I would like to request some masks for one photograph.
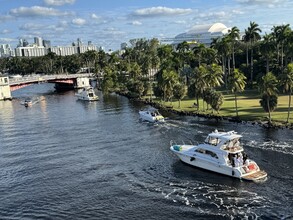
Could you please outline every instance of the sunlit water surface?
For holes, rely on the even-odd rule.
[[[112,94],[105,96],[98,92],[101,101],[89,103],[76,100],[73,91],[56,94],[51,84],[42,84],[25,88],[14,92],[15,100],[0,102],[0,219],[207,219],[293,219],[293,130],[269,130],[256,126],[209,120],[193,117],[182,117],[165,114],[168,118],[164,124],[155,125],[140,122],[138,112],[142,105],[128,100],[127,98]],[[268,172],[268,180],[262,183],[246,182],[188,166],[182,163],[169,149],[170,141],[200,142],[215,128],[222,130],[234,130],[244,135],[242,140],[248,155],[257,161],[260,167]],[[26,97],[39,98],[39,102],[28,108],[20,104]]]

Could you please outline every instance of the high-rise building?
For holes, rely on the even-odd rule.
[[[125,50],[127,47],[127,43],[125,41],[123,44],[122,42],[120,46],[121,50]]]
[[[51,48],[51,42],[48,40],[43,40],[43,46],[46,48]]]
[[[43,41],[41,37],[34,37],[34,42],[36,46],[43,46]]]
[[[0,46],[0,57],[7,57],[14,56],[14,51],[12,50],[10,45],[8,44],[3,44],[1,45]]]
[[[82,42],[80,38],[78,38],[77,41],[77,46],[82,46]]]
[[[25,39],[23,39],[23,47],[27,47],[29,44],[27,40]]]

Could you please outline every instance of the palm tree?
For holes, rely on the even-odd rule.
[[[172,71],[167,70],[163,70],[162,77],[162,86],[164,94],[164,100],[170,100],[172,98],[173,94],[173,89],[174,85],[178,82],[178,76],[176,72],[171,70]]]
[[[194,89],[196,98],[196,102],[197,110],[199,109],[199,95],[202,95],[207,86],[206,77],[207,73],[208,75],[208,71],[206,67],[206,66],[201,65],[200,67],[195,69],[194,72]]]
[[[230,39],[232,46],[232,58],[233,70],[235,70],[235,45],[238,39],[239,41],[240,37],[240,33],[239,29],[235,26],[230,30],[229,29],[228,38]]]
[[[98,55],[96,51],[94,50],[90,50],[88,51],[87,51],[82,54],[81,53],[82,60],[84,64],[84,65],[87,69],[87,72],[92,72],[92,71],[95,67],[95,63],[97,59]]]
[[[265,57],[266,63],[266,73],[270,72],[269,71],[269,62],[271,58],[273,55],[275,48],[273,39],[273,35],[271,34],[266,34],[263,38],[263,40],[260,45],[260,47],[261,55]]]
[[[198,62],[198,67],[202,66],[201,65],[202,56],[206,50],[206,48],[204,44],[198,43],[200,44],[198,44],[192,49],[194,53],[195,56],[197,56]]]
[[[274,100],[277,95],[278,90],[277,87],[277,83],[278,83],[277,79],[273,73],[269,72],[267,74],[262,77],[262,80],[260,86],[259,84],[259,88],[263,96],[263,98],[261,104],[268,113],[269,115],[269,122],[271,125],[271,112],[274,108],[275,106],[272,105],[272,104]]]
[[[230,60],[231,46],[229,43],[229,39],[226,37],[222,37],[224,38],[219,38],[215,39],[212,43],[212,48],[216,49],[218,53],[222,59],[222,69],[224,76],[225,85],[227,85],[227,74],[228,76],[230,72]],[[228,65],[228,74],[227,73],[226,68]]]
[[[293,63],[289,63],[287,67],[284,74],[281,74],[280,77],[281,84],[283,85],[284,89],[285,92],[289,92],[288,113],[286,122],[288,123],[289,121],[291,105],[291,98],[293,87]]]
[[[246,78],[244,74],[238,69],[234,69],[229,77],[229,81],[228,79],[230,89],[234,94],[235,102],[236,116],[239,117],[238,112],[237,97],[237,93],[240,92],[244,91],[246,83]]]
[[[181,83],[177,83],[176,85],[175,83],[173,90],[174,96],[177,100],[178,98],[179,104],[179,109],[181,106],[181,100],[186,96],[187,90],[185,85]]]
[[[290,26],[288,23],[287,25],[275,26],[272,29],[274,36],[276,39],[277,44],[279,49],[280,49],[281,55],[281,67],[283,73],[284,65],[284,45],[285,45],[288,38],[290,34],[291,30],[289,26]],[[279,50],[278,50],[278,54],[279,54]]]
[[[250,27],[248,27],[245,31],[245,35],[244,37],[245,41],[248,41],[250,46],[251,51],[250,72],[250,81],[252,87],[253,77],[253,49],[254,45],[257,41],[261,39],[261,37],[259,33],[261,32],[261,29],[257,26],[260,26],[254,22],[250,22]]]

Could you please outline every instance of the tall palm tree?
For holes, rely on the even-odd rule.
[[[266,73],[268,73],[269,72],[270,60],[272,57],[274,53],[275,49],[274,43],[273,36],[272,34],[266,34],[263,38],[263,40],[260,45],[260,47],[261,55],[265,57],[266,63]]]
[[[175,71],[163,70],[162,77],[162,86],[164,95],[164,99],[166,102],[166,98],[168,100],[170,100],[171,97],[172,99],[173,93],[173,89],[174,85],[178,83],[178,75]]]
[[[215,49],[216,49],[222,60],[222,70],[224,74],[224,77],[225,85],[227,85],[227,75],[229,74],[230,70],[230,55],[231,49],[228,38],[226,37],[222,37],[224,38],[217,38],[213,40],[211,47]],[[228,66],[228,74],[226,70],[227,69],[226,66]]]
[[[288,38],[290,34],[291,30],[289,26],[290,26],[288,23],[287,25],[275,26],[272,29],[274,36],[275,36],[278,47],[279,50],[280,48],[281,63],[281,67],[283,73],[284,67],[284,45],[285,45]],[[278,53],[279,55],[279,51],[278,49]]]
[[[293,63],[289,63],[285,71],[285,73],[280,75],[281,84],[283,85],[284,89],[285,92],[289,92],[288,113],[286,122],[288,123],[289,121],[291,106],[291,98],[293,87]]]
[[[202,65],[198,68],[195,68],[194,73],[194,84],[197,108],[198,111],[199,107],[199,95],[202,95],[207,86],[206,77],[207,73],[208,75],[208,71],[206,67],[207,66]]]
[[[240,92],[244,91],[246,83],[246,78],[244,74],[238,69],[234,69],[231,74],[230,76],[229,74],[229,81],[228,79],[230,90],[234,93],[235,103],[236,114],[237,118],[239,116],[238,113],[237,94],[239,92]]]
[[[233,70],[235,70],[235,46],[237,42],[240,38],[240,33],[239,29],[235,26],[230,29],[232,30],[229,30],[228,37],[230,39],[232,46],[232,60]]]
[[[278,93],[277,84],[278,83],[277,79],[273,73],[269,72],[261,78],[263,79],[262,80],[259,86],[259,88],[261,92],[265,98],[264,100],[266,100],[266,108],[268,112],[269,116],[269,123],[271,123],[271,111],[273,106],[269,105],[271,104],[271,98],[276,97],[277,93]]]
[[[207,69],[208,70],[206,76],[205,74],[205,79],[208,86],[212,88],[214,88],[223,84],[223,73],[222,69],[219,65],[215,64],[213,64],[206,67]]]
[[[251,53],[250,60],[250,82],[252,87],[253,77],[253,51],[254,45],[257,41],[261,39],[261,38],[260,34],[261,30],[259,27],[259,25],[254,22],[250,22],[250,26],[245,30],[244,40],[249,43]],[[248,56],[247,57],[248,59]]]
[[[197,56],[198,62],[198,67],[202,66],[201,65],[202,55],[203,57],[203,55],[206,50],[206,48],[204,44],[198,43],[200,44],[198,44],[192,49],[194,53],[195,56]]]

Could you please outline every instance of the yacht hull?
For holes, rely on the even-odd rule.
[[[160,122],[164,122],[164,120],[163,116],[152,116],[143,111],[141,111],[139,112],[140,118],[143,121],[153,122],[151,123]]]
[[[242,170],[238,167],[226,166],[228,165],[218,163],[216,162],[208,161],[195,155],[188,155],[183,153],[179,151],[174,150],[173,146],[170,147],[171,151],[173,151],[179,158],[182,162],[192,166],[210,171],[228,176],[240,179],[252,181],[256,181],[261,179],[265,179],[267,177],[267,173],[261,170],[257,170],[253,172],[245,174],[242,174]]]

